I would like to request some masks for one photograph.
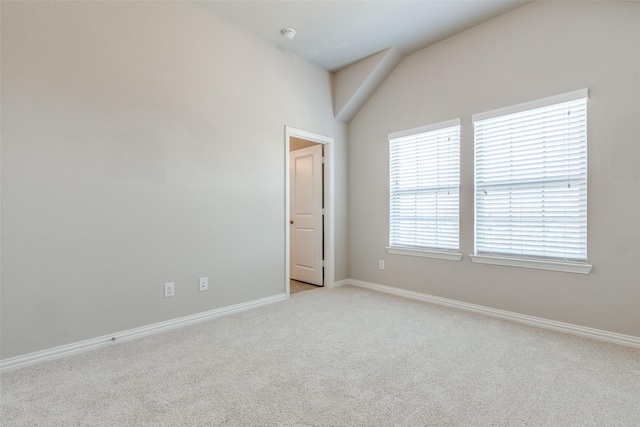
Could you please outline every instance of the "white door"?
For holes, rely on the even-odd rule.
[[[323,253],[322,182],[322,145],[318,144],[310,147],[290,152],[290,246],[291,250],[290,273],[291,279],[305,282],[319,286],[323,285],[322,257]]]

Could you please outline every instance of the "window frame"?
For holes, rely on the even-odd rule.
[[[414,256],[459,261],[463,258],[460,249],[460,154],[461,140],[460,136],[461,128],[461,118],[454,119],[420,127],[388,134],[389,160],[389,211],[389,234],[388,238],[389,246],[386,247],[387,252],[391,254]],[[418,246],[412,246],[392,245],[392,212],[393,204],[392,199],[394,195],[391,182],[392,176],[392,169],[391,160],[393,140],[426,133],[438,131],[458,126],[457,155],[458,166],[457,183],[458,196],[457,205],[457,216],[458,226],[457,241],[458,245],[457,249],[452,249]]]
[[[587,250],[586,245],[587,235],[585,234],[585,261],[568,260],[552,257],[523,256],[518,254],[494,254],[478,253],[477,247],[478,239],[477,225],[478,216],[477,147],[476,123],[481,121],[559,104],[582,99],[588,100],[588,88],[537,100],[483,113],[473,115],[472,119],[474,127],[474,254],[469,257],[475,263],[531,268],[585,274],[589,274],[593,267],[586,259]],[[586,178],[588,172],[588,168],[586,155],[588,142],[586,119],[587,113],[585,108],[585,133],[584,146],[585,154],[584,173]],[[584,220],[586,226],[588,206],[585,198]],[[587,193],[586,182],[585,180],[585,197]],[[585,233],[589,230],[585,229]]]

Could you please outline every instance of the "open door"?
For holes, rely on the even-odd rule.
[[[323,287],[323,182],[322,159],[322,145],[318,144],[313,146],[290,152],[290,278]]]

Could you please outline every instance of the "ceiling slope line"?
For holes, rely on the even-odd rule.
[[[403,59],[405,55],[395,47],[391,47],[368,57],[339,71],[334,74],[333,97],[334,114],[335,118],[348,124]]]

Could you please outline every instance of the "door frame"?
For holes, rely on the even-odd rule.
[[[285,125],[285,216],[284,220],[285,230],[285,290],[286,298],[290,298],[290,264],[291,260],[290,245],[290,138],[295,137],[324,145],[324,180],[323,203],[325,211],[324,218],[324,252],[325,256],[324,279],[324,286],[328,288],[334,288],[334,256],[335,252],[334,225],[334,170],[333,165],[334,153],[333,138],[290,127]]]

